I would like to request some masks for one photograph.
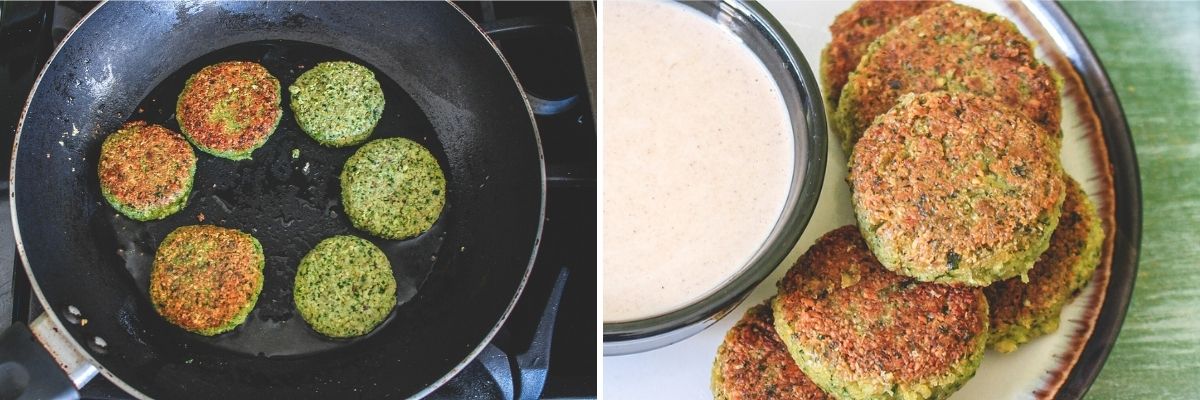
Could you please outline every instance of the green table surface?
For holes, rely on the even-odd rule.
[[[1142,186],[1144,221],[1139,267],[1132,301],[1116,344],[1098,378],[1087,395],[1088,399],[1200,399],[1200,270],[1196,269],[1200,256],[1200,1],[1180,2],[1069,2],[1062,4],[1090,42],[1105,67],[1122,103],[1136,148]]]

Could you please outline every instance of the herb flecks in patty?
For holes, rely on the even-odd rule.
[[[183,134],[201,150],[215,156],[235,160],[249,159],[253,151],[263,145],[274,131],[282,115],[280,84],[264,67],[254,62],[230,61],[207,66],[188,79],[176,105],[176,116]]]
[[[302,259],[295,279],[293,291],[296,306],[302,317],[314,330],[327,336],[338,338],[361,336],[375,329],[390,313],[396,302],[396,283],[389,261],[380,249],[365,239],[347,235],[328,238],[322,241]]]
[[[185,206],[193,184],[197,158],[190,145],[177,133],[158,125],[149,125],[141,121],[132,121],[104,139],[98,163],[98,176],[102,195],[116,210],[134,220],[144,221],[164,218],[177,212]]]
[[[429,229],[438,219],[444,206],[446,195],[446,181],[438,162],[428,150],[415,142],[402,138],[377,139],[361,147],[344,165],[341,175],[343,205],[348,216],[354,226],[379,237],[390,239],[403,239],[415,236]]]
[[[288,88],[291,95],[290,105],[301,128],[315,140],[323,145],[331,147],[344,147],[358,144],[368,139],[382,115],[385,102],[383,91],[373,72],[362,66],[349,61],[322,62],[302,75]]]
[[[253,308],[262,289],[264,258],[262,247],[255,238],[238,230],[208,225],[182,226],[168,234],[157,250],[151,274],[150,293],[153,306],[166,320],[186,330],[203,335],[211,336],[231,330],[243,322]]]

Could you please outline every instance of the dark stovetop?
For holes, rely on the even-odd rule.
[[[521,393],[520,385],[534,386],[544,377],[543,398],[596,397],[596,154],[597,146],[595,125],[585,68],[594,72],[595,53],[580,57],[571,4],[560,3],[482,2],[455,2],[491,33],[526,89],[535,108],[546,161],[548,184],[546,217],[538,257],[527,287],[508,321],[481,356],[431,397],[436,398],[505,398]],[[34,80],[56,45],[79,18],[96,5],[92,2],[56,2],[38,3],[7,2],[0,5],[0,148],[5,167],[9,164],[17,121]],[[11,225],[0,221],[0,331],[13,322],[29,322],[41,313],[21,264],[16,258]],[[80,392],[84,398],[125,398],[129,397],[99,375]],[[7,187],[8,168],[3,168],[1,218],[8,221]],[[554,288],[565,275],[559,303],[552,302]],[[587,22],[594,29],[594,3],[582,3],[591,6]],[[513,373],[521,377],[514,384]],[[538,324],[544,319],[553,323]]]

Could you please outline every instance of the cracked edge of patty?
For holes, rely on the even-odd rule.
[[[1045,134],[1055,140],[1056,145],[1061,142],[1061,79],[1046,65],[1036,58],[1033,45],[1012,22],[1000,16],[958,4],[949,3],[930,9],[901,23],[874,41],[843,87],[837,110],[831,118],[831,126],[843,140],[843,149],[851,153],[854,145],[876,117],[892,107],[898,98],[907,93],[918,93],[941,90],[968,92],[995,98],[1020,111],[1045,129]],[[968,39],[938,41],[962,29],[970,29]]]
[[[1097,210],[1079,184],[1069,176],[1065,176],[1067,191],[1059,224],[1052,235],[1050,248],[1042,255],[1028,274],[1029,283],[1023,282],[1017,277],[995,283],[985,289],[991,311],[991,332],[989,343],[995,350],[1005,353],[1013,351],[1020,345],[1036,337],[1057,331],[1062,309],[1090,280],[1100,261],[1100,254],[1104,236]]]
[[[360,336],[371,332],[384,322],[395,306],[397,284],[389,261],[383,251],[366,239],[351,235],[340,235],[324,239],[303,257],[298,267],[293,286],[293,297],[297,310],[308,325],[321,334],[335,338],[346,338]]]
[[[712,371],[712,390],[715,398],[724,400],[751,399],[825,399],[830,398],[803,373],[791,358],[775,330],[770,298],[764,303],[751,307],[744,315],[727,333],[717,352]]]
[[[870,45],[875,39],[903,21],[933,7],[946,3],[946,0],[916,1],[859,0],[855,2],[850,8],[837,16],[829,28],[832,37],[830,42],[823,50],[821,56],[821,75],[826,91],[825,99],[828,110],[836,110],[842,89],[846,83],[850,74],[857,66]]]
[[[176,119],[185,138],[200,150],[217,157],[233,160],[250,159],[253,152],[264,145],[277,128],[282,116],[280,82],[262,64],[246,61],[226,61],[207,66],[189,77],[177,100],[176,109]]]
[[[866,133],[851,156],[848,178],[858,226],[878,259],[889,270],[924,281],[979,286],[1025,274],[1049,245],[1050,236],[1057,224],[1065,194],[1062,169],[1053,143],[1035,123],[997,102],[965,92],[932,92],[905,95],[891,111],[880,116]]]
[[[177,133],[159,125],[152,125],[142,121],[130,121],[103,140],[97,167],[97,173],[102,196],[114,209],[133,220],[146,221],[165,218],[185,208],[193,185],[197,158],[187,141]],[[134,170],[129,168],[129,163],[137,161],[143,168]],[[169,164],[172,160],[180,163]]]
[[[373,72],[364,66],[348,61],[321,62],[302,74],[288,89],[291,95],[290,106],[301,129],[320,144],[330,147],[345,147],[363,143],[370,137],[382,116],[386,101],[381,85]]]
[[[256,304],[263,286],[265,259],[262,246],[256,238],[239,230],[211,225],[191,225],[177,228],[167,235],[157,249],[151,275],[150,292],[153,307],[167,321],[187,331],[206,336],[212,336],[232,330],[243,323]],[[223,291],[224,296],[185,299],[179,291],[197,290],[197,277],[187,273],[211,273],[198,277],[224,279],[217,287],[208,289]],[[181,276],[186,276],[187,280],[172,288],[172,283]],[[176,265],[179,261],[201,265]],[[189,300],[201,303],[179,304]],[[180,272],[175,268],[191,268]]]
[[[777,284],[779,291],[772,305],[776,331],[795,362],[813,382],[835,397],[846,399],[886,398],[946,398],[974,375],[982,359],[988,336],[988,305],[981,288],[924,283],[889,272],[876,261],[856,227],[847,225],[826,233],[794,264]]]
[[[446,179],[439,163],[428,149],[416,142],[405,138],[394,137],[373,140],[362,146],[345,162],[340,177],[343,205],[346,214],[355,227],[378,237],[396,240],[415,237],[429,230],[441,216],[446,202]]]

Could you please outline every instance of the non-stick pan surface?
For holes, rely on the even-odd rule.
[[[314,3],[221,4],[109,3],[97,8],[62,45],[35,88],[19,131],[13,168],[13,209],[19,244],[44,306],[101,365],[102,372],[130,389],[154,397],[389,395],[403,397],[426,392],[457,370],[487,340],[515,301],[535,252],[543,207],[543,172],[536,131],[518,85],[491,44],[466,17],[448,3],[348,4]],[[272,138],[247,161],[234,162],[201,154],[189,207],[165,220],[146,223],[132,221],[114,212],[99,195],[95,164],[103,138],[128,120],[144,120],[177,129],[173,104],[186,78],[204,66],[227,59],[261,62],[283,84],[284,115]],[[318,61],[351,60],[373,69],[382,84],[388,105],[373,138],[401,136],[420,142],[432,151],[448,177],[447,207],[433,229],[417,238],[400,241],[379,240],[352,227],[341,208],[338,172],[356,148],[330,149],[318,145],[298,129],[288,107],[287,85]],[[200,223],[231,227],[253,234],[262,242],[267,260],[263,292],[247,323],[230,333],[211,338],[190,334],[167,323],[154,312],[145,290],[156,245],[175,227]],[[399,304],[391,317],[373,334],[354,340],[330,340],[312,331],[296,314],[290,293],[298,260],[323,237],[353,233],[371,239],[387,253],[397,279]],[[75,306],[89,323],[66,317],[69,306]]]

